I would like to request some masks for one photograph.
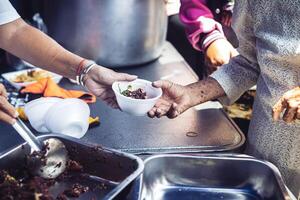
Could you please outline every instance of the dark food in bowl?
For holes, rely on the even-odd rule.
[[[122,91],[121,94],[127,97],[130,97],[136,99],[147,99],[147,95],[145,91],[141,88],[136,89],[138,90],[133,90],[132,86],[130,85],[129,85],[126,90]]]

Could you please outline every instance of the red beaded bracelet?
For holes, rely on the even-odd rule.
[[[91,71],[91,67],[92,68],[97,64],[94,61],[90,60],[87,61],[89,62],[84,62],[88,60],[84,59],[79,63],[79,64],[76,70],[76,83],[79,85],[83,85],[83,77],[87,74],[90,69]]]
[[[76,70],[76,76],[79,76],[80,75],[82,70],[84,66],[84,61],[85,63],[86,59],[83,59],[79,64]]]

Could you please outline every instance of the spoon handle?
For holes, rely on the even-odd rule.
[[[42,149],[43,145],[35,136],[29,129],[22,121],[20,118],[17,118],[15,123],[12,125],[13,127],[19,134],[31,147],[35,151],[40,151]]]

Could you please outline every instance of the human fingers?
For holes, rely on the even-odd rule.
[[[231,51],[231,58],[236,56],[240,54],[238,52],[234,47]]]
[[[230,27],[232,23],[232,14],[230,11],[227,16],[227,21],[226,22],[227,26],[229,26]]]
[[[286,103],[283,101],[286,101],[282,98],[273,106],[272,113],[273,119],[274,121],[278,121],[280,118],[281,114],[286,107]]]
[[[283,116],[283,120],[288,123],[291,123],[295,119],[297,114],[298,106],[300,103],[300,102],[292,100],[289,100],[288,103],[286,110]]]
[[[152,118],[154,118],[156,116],[156,112],[157,108],[158,108],[163,104],[165,104],[165,99],[164,101],[161,97],[156,103],[153,108],[149,111],[148,112],[148,116]]]
[[[184,108],[182,105],[179,105],[175,103],[173,103],[171,107],[169,114],[168,112],[168,117],[172,119],[177,117],[186,110]]]
[[[98,95],[96,96],[102,100],[114,98],[115,96],[114,92],[109,88],[105,89],[107,90],[99,91],[97,91],[97,93]]]
[[[159,118],[163,116],[167,115],[167,114],[169,111],[171,107],[171,104],[161,104],[159,108],[158,106],[155,113],[155,116]]]
[[[208,64],[207,69],[209,75],[216,71],[220,66],[216,65],[209,65]]]
[[[295,88],[291,90],[290,90],[283,95],[283,98],[286,100],[288,100],[292,98],[300,98],[300,87],[297,87]]]
[[[112,100],[108,102],[108,106],[109,106],[114,109],[120,109],[119,106],[115,100]]]
[[[15,119],[18,115],[17,111],[14,108],[6,99],[5,97],[1,96],[0,97],[0,120],[5,122],[8,123],[13,124],[15,121]]]
[[[158,108],[165,105],[169,105],[170,107],[171,103],[170,101],[169,103],[169,101],[162,98],[161,98],[156,102],[155,107],[157,107]]]
[[[174,84],[175,83],[165,80],[159,80],[154,82],[153,81],[152,85],[157,88],[168,89],[170,89]]]
[[[19,115],[18,114],[14,107],[9,103],[5,97],[1,96],[0,97],[0,109],[7,114],[12,117],[15,118]]]
[[[227,15],[226,14],[225,21],[226,26],[230,26],[230,22],[231,16]]]
[[[0,121],[2,121],[9,124],[14,124],[16,121],[16,119],[12,117],[5,112],[4,113],[1,109],[0,112]]]
[[[105,67],[99,66],[92,68],[84,78],[83,82],[87,87],[87,83],[86,82],[90,79],[94,82],[100,85],[101,87],[106,86],[111,86],[114,82],[119,81],[132,81],[136,79],[137,77],[137,76],[124,73],[119,73]]]
[[[120,108],[117,103],[112,103],[108,105],[110,106],[110,107],[114,109],[120,109]]]
[[[219,54],[212,57],[206,57],[206,65],[210,67],[215,67],[215,68],[219,66],[222,66],[224,63],[225,65],[228,59],[229,61],[229,57],[230,56],[226,56],[225,53],[219,53]],[[227,57],[228,57],[227,59],[226,57]]]
[[[300,106],[299,104],[297,111],[296,117],[299,121],[300,119]]]
[[[149,111],[147,112],[149,113],[147,113],[150,118],[154,118],[155,116],[156,111],[156,107],[154,107]]]
[[[138,78],[137,77],[136,75],[132,75],[125,73],[118,73],[117,80],[118,81],[132,81]]]
[[[229,17],[225,12],[222,16],[221,21],[222,24],[226,26],[228,26],[229,18]]]
[[[300,120],[300,105],[298,105],[298,106],[295,118],[299,120]]]
[[[208,75],[212,74],[213,72],[217,70],[217,66],[215,62],[214,65],[211,61],[211,59],[207,57],[205,57],[204,64],[205,64]]]
[[[118,105],[115,97],[110,98],[111,97],[102,100],[109,106],[115,109],[119,109],[119,106]]]
[[[0,84],[0,95],[5,97],[6,99],[7,97],[7,93],[5,88],[3,84]]]

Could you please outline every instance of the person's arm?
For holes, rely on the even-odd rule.
[[[9,52],[35,65],[62,75],[71,79],[75,79],[76,74],[76,70],[79,64],[83,58],[74,54],[70,52],[65,49],[52,39],[40,31],[25,23],[22,19],[19,19],[14,21],[0,26],[0,48],[4,49]]]
[[[211,72],[216,70],[220,66],[228,63],[230,59],[238,54],[234,47],[227,40],[223,32],[222,25],[218,22],[214,20],[214,17],[211,11],[207,6],[206,0],[181,0],[180,17],[181,20],[185,25],[187,37],[194,48],[197,50],[203,51],[205,55],[205,61]]]
[[[212,99],[216,99],[225,95],[225,92],[215,79],[209,77],[209,78],[205,79],[195,83],[190,84],[186,86],[182,86],[168,81],[162,80],[154,82],[153,85],[155,87],[160,88],[164,91],[162,96],[152,109],[148,112],[148,116],[152,118],[157,117],[159,118],[165,115],[169,118],[174,118],[176,117],[188,109],[196,105],[203,103]]]
[[[209,78],[187,86],[182,86],[172,83],[164,81],[160,81],[153,84],[155,86],[163,89],[163,96],[151,111],[148,113],[150,117],[160,117],[164,115],[173,118],[177,116],[189,108],[200,103],[201,103],[218,98],[228,104],[234,102],[245,91],[256,83],[259,75],[259,68],[257,63],[255,41],[255,37],[253,33],[253,19],[250,13],[247,4],[244,0],[243,2],[239,2],[235,9],[237,14],[234,17],[235,26],[240,43],[240,50],[241,55],[235,57],[226,65],[219,69]]]
[[[224,90],[227,96],[221,99],[225,104],[230,104],[234,102],[247,90],[256,84],[260,71],[258,64],[256,52],[256,38],[253,31],[254,18],[252,15],[251,7],[248,5],[249,1],[236,1],[233,13],[233,28],[238,38],[239,42],[239,46],[238,51],[241,54],[233,58],[232,57],[228,64],[223,66],[210,76],[218,81],[218,82]]]
[[[208,46],[214,41],[218,39],[225,39],[221,24],[214,20],[214,17],[211,11],[206,4],[206,0],[181,0],[180,14],[179,13],[181,21],[183,22],[185,26],[188,39],[195,49],[203,51]]]
[[[35,65],[45,69],[62,75],[69,78],[74,79],[76,78],[76,72],[81,62],[84,68],[90,63],[88,62],[83,62],[83,58],[70,52],[65,49],[52,39],[40,31],[27,24],[22,19],[18,19],[0,26],[0,48],[1,48]],[[97,65],[96,65],[84,76],[83,81],[86,88],[102,100],[112,107],[117,108],[114,94],[111,88],[112,83],[116,81],[132,81],[138,77],[122,73],[117,73],[107,68]]]

